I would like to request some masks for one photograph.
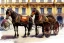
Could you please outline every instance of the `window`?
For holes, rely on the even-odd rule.
[[[44,0],[40,0],[40,2],[44,2]]]
[[[26,8],[22,8],[22,14],[26,14]]]
[[[36,0],[32,0],[32,2],[36,2]]]
[[[1,3],[4,3],[4,0],[1,0]]]
[[[18,13],[18,8],[15,8],[15,12]]]
[[[12,0],[9,0],[9,3],[12,3]]]
[[[61,0],[57,0],[57,2],[61,2]]]
[[[19,0],[16,0],[16,3],[19,3]]]
[[[4,14],[4,8],[1,8],[1,14]]]
[[[57,13],[62,13],[62,8],[57,8]]]
[[[52,12],[52,8],[47,8],[48,14],[51,14]]]
[[[48,2],[52,2],[52,0],[48,0]]]
[[[26,0],[22,0],[22,2],[26,2]]]
[[[41,14],[44,13],[44,8],[40,8]]]

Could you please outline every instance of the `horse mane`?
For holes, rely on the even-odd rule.
[[[40,15],[40,13],[37,9],[36,12],[36,14]]]
[[[11,14],[12,19],[15,19],[17,16],[19,14],[14,11],[12,11]]]

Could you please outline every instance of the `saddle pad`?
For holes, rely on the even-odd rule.
[[[23,22],[27,22],[29,18],[28,16],[21,16],[21,21]]]

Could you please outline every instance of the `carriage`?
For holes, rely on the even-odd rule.
[[[49,37],[51,34],[51,30],[53,30],[53,34],[57,35],[59,31],[59,24],[53,16],[51,15],[44,16],[43,14],[41,15],[38,10],[34,9],[31,14],[30,16],[26,16],[20,15],[12,10],[11,9],[7,9],[6,14],[6,18],[7,20],[10,15],[12,19],[12,25],[13,23],[15,33],[14,37],[18,37],[19,36],[18,32],[18,26],[24,26],[25,28],[25,32],[24,37],[26,37],[26,29],[27,27],[28,31],[27,35],[29,36],[30,35],[30,31],[32,28],[33,22],[32,18],[34,14],[35,16],[34,20],[35,28],[35,35],[36,37],[39,33],[38,28],[37,30],[37,26],[41,26],[42,28],[42,34],[46,36],[47,37]],[[15,25],[17,28],[17,29],[15,29]]]
[[[4,19],[4,16],[0,16],[0,28],[4,30],[6,30],[10,29],[10,26],[9,28],[10,24],[9,20]]]
[[[52,34],[57,35],[59,31],[59,25],[58,20],[57,22],[55,18],[52,14],[50,15],[45,16],[47,17],[49,21],[47,21],[51,24],[50,27],[50,33],[49,33],[50,35],[52,30],[53,32],[54,33]]]
[[[32,18],[34,14],[35,15],[34,24],[35,22],[36,30],[36,36],[38,33],[37,29],[38,31],[37,26],[42,26],[42,31],[43,35],[46,35],[44,36],[49,37],[51,34],[51,30],[53,30],[53,34],[56,35],[58,34],[59,30],[59,24],[57,20],[56,22],[56,20],[52,14],[47,14],[47,16],[44,16],[44,14],[41,15],[37,9],[34,9],[32,12],[32,16],[31,14]]]

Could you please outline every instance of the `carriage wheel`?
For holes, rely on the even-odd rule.
[[[54,34],[57,35],[59,31],[59,23],[57,21],[54,25],[53,30]]]
[[[45,28],[44,26],[44,31],[45,37],[48,37],[46,38],[50,37],[51,31],[50,26],[49,26]]]
[[[57,29],[56,27],[53,31],[55,35],[57,35],[59,31],[58,27]]]
[[[6,31],[10,29],[10,24],[9,22],[8,26],[4,26],[7,24],[1,24],[1,26],[2,26],[5,31],[6,29]]]
[[[6,31],[10,29],[10,24],[8,27],[4,27],[3,25],[4,30]]]

